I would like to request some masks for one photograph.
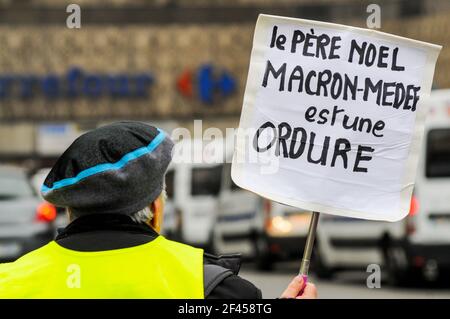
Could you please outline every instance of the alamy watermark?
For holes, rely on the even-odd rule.
[[[80,29],[81,27],[81,7],[77,4],[69,4],[66,8],[66,13],[70,13],[69,14],[66,19],[66,24],[67,28],[72,29]]]
[[[376,4],[369,4],[366,9],[366,12],[369,13],[369,14],[366,20],[366,24],[367,28],[374,29],[380,29],[381,27],[381,9],[380,5]]]
[[[66,279],[66,284],[68,288],[73,289],[77,289],[81,288],[81,269],[79,265],[77,264],[71,264],[67,266],[66,271],[68,275]]]
[[[278,171],[280,163],[279,158],[286,149],[286,141],[279,138],[277,129],[271,128],[251,128],[247,129],[237,128],[226,128],[225,132],[216,127],[209,127],[203,130],[203,120],[194,120],[193,130],[192,131],[184,127],[178,127],[167,133],[176,143],[173,152],[172,160],[174,164],[187,164],[192,163],[199,164],[218,164],[231,163],[233,159],[233,155],[236,148],[240,149],[239,155],[234,158],[235,163],[247,163],[259,165],[261,174],[273,174]]]
[[[369,289],[373,289],[375,288],[377,289],[381,288],[381,269],[380,265],[376,264],[369,264],[367,267],[366,272],[371,274],[367,277],[366,282],[366,284]]]

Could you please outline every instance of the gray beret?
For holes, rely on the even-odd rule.
[[[165,132],[155,127],[138,122],[119,122],[101,127],[84,134],[75,140],[60,157],[47,176],[41,189],[44,199],[57,206],[70,207],[73,212],[79,215],[99,213],[132,214],[142,209],[156,199],[162,191],[164,183],[164,176],[172,157],[173,143]]]

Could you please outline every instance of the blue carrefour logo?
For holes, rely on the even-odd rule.
[[[14,97],[27,98],[31,98],[39,94],[51,99],[56,98],[73,97],[84,96],[90,98],[95,98],[105,96],[117,98],[128,97],[147,97],[150,86],[154,83],[154,77],[149,73],[126,74],[122,73],[117,74],[89,73],[77,67],[72,67],[64,74],[58,75],[51,73],[46,75],[40,76],[32,74],[16,74],[0,75],[0,98],[10,98]]]
[[[178,91],[184,96],[190,98],[197,96],[204,104],[211,104],[219,98],[226,98],[236,91],[236,81],[225,69],[219,72],[210,64],[205,64],[200,66],[198,70],[194,73],[190,70],[186,70],[178,77],[177,84]]]

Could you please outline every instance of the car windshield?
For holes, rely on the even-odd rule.
[[[28,197],[33,196],[33,192],[31,187],[28,182],[24,177],[19,175],[15,176],[15,175],[2,174],[0,177],[0,200],[5,200],[24,197]]]
[[[426,170],[426,176],[430,178],[443,177],[450,177],[450,129],[434,129],[429,132],[427,138]]]
[[[204,195],[218,195],[220,190],[221,180],[222,166],[221,165],[217,166],[204,168],[193,168],[192,172],[191,187],[191,193],[193,196]]]

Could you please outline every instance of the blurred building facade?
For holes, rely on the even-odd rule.
[[[63,147],[65,138],[69,140],[79,132],[105,122],[122,119],[132,119],[157,122],[163,125],[192,127],[192,119],[204,119],[204,125],[222,128],[237,126],[247,74],[253,32],[258,12],[314,19],[364,27],[367,15],[366,8],[372,1],[272,0],[237,0],[233,1],[181,0],[128,1],[124,0],[75,0],[81,7],[82,29],[70,29],[66,27],[66,1],[52,0],[0,1],[0,161],[20,161],[37,159],[34,165],[42,166],[50,162]],[[435,87],[443,88],[450,87],[450,15],[450,2],[445,0],[380,1],[382,18],[381,31],[443,45],[435,75]]]

